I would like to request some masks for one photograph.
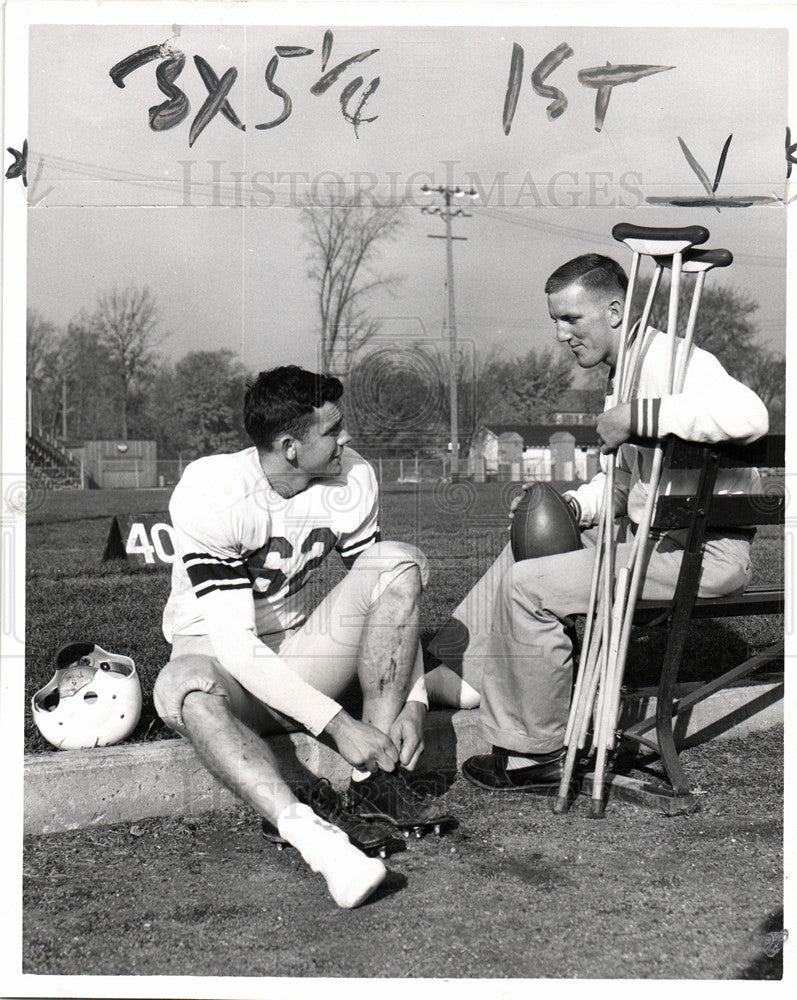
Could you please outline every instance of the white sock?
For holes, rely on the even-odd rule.
[[[527,767],[535,763],[539,763],[539,759],[531,759],[528,755],[524,756],[520,755],[513,755],[510,753],[507,758],[507,762],[506,766],[508,770],[515,768]],[[543,757],[547,755],[544,753],[539,755]]]
[[[480,694],[453,670],[444,664],[441,664],[425,674],[426,689],[430,699],[436,703],[448,707],[467,709],[476,709],[480,703]]]
[[[507,759],[506,769],[509,770],[516,768],[528,767],[532,762],[526,757],[517,757],[509,755]]]
[[[368,771],[364,771],[354,768],[353,768],[351,777],[354,782],[360,782],[366,780],[372,776],[372,772]]]
[[[366,899],[384,879],[387,871],[381,860],[369,857],[352,845],[345,833],[337,827],[322,820],[304,803],[285,807],[277,819],[277,828],[280,835],[297,849],[311,868],[324,876],[330,893],[337,904],[344,908],[355,908]]]

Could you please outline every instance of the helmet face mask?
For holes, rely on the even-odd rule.
[[[33,696],[31,703],[33,719],[45,739],[58,749],[83,749],[114,744],[128,737],[138,723],[142,705],[141,687],[133,660],[123,655],[111,653],[89,642],[76,642],[63,647],[56,657],[56,669],[53,678]]]

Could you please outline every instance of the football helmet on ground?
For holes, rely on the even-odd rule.
[[[63,647],[57,655],[55,673],[50,682],[33,696],[31,701],[33,719],[45,739],[58,749],[81,749],[114,744],[128,737],[138,723],[142,706],[142,692],[134,661],[129,657],[109,652],[90,642],[76,642]]]

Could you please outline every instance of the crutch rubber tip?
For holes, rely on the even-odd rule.
[[[604,818],[605,812],[605,805],[603,799],[593,799],[590,799],[588,815],[593,819],[600,819]]]
[[[561,796],[560,794],[554,801],[552,807],[553,813],[559,815],[566,813],[569,807],[569,800],[567,795]]]

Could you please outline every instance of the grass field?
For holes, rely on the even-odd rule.
[[[134,657],[145,693],[142,718],[131,740],[154,739],[171,736],[154,712],[151,697],[153,683],[170,650],[160,631],[161,613],[169,592],[169,570],[164,566],[154,568],[101,559],[113,514],[164,514],[168,505],[169,490],[49,491],[41,505],[27,513],[26,698],[52,677],[54,655],[65,643],[88,638],[106,649]],[[430,559],[431,577],[422,601],[422,639],[429,640],[505,544],[508,502],[520,490],[517,484],[443,483],[384,487],[382,507],[382,537],[410,542],[421,548]],[[699,622],[691,627],[681,673],[682,680],[714,676],[777,639],[783,628],[782,616]],[[630,685],[654,683],[666,640],[662,629],[637,634],[629,659],[627,678]],[[754,542],[754,582],[781,583],[783,578],[782,528],[764,528]],[[311,585],[316,601],[343,575],[342,565],[334,554],[328,559]],[[50,749],[26,712],[26,749],[32,753]]]
[[[25,839],[23,972],[31,974],[460,978],[548,978],[777,980],[783,975],[778,938],[783,928],[783,732],[779,729],[687,749],[682,756],[690,778],[702,792],[700,813],[673,818],[612,799],[603,822],[589,820],[583,797],[564,817],[554,815],[547,800],[521,793],[490,795],[457,778],[445,788],[444,807],[459,819],[459,828],[442,839],[427,837],[388,859],[389,877],[365,907],[348,913],[335,908],[322,883],[292,850],[280,854],[262,842],[255,813],[244,807],[212,814],[149,820]],[[27,693],[51,677],[52,657],[61,644],[83,637],[135,658],[142,676],[146,707],[134,739],[168,736],[152,712],[151,685],[169,650],[160,633],[160,613],[170,587],[168,570],[100,563],[112,513],[163,513],[166,491],[52,494],[28,521]],[[421,608],[424,636],[434,632],[505,543],[505,510],[516,487],[461,485],[386,489],[383,502],[383,535],[414,542],[430,556],[432,577]],[[682,675],[695,678],[717,673],[782,634],[782,618],[697,623],[691,628]],[[628,680],[639,684],[654,679],[663,648],[664,635],[639,633],[633,645]],[[768,529],[753,544],[757,582],[782,580],[781,532]],[[344,572],[333,556],[314,586],[318,596]],[[29,751],[49,750],[30,720],[26,734]],[[503,992],[485,984],[485,997]]]
[[[388,860],[389,877],[365,907],[347,912],[336,908],[319,877],[292,850],[279,853],[262,842],[254,814],[245,807],[220,813],[161,819],[26,839],[23,972],[31,974],[459,978],[774,980],[782,976],[782,955],[776,941],[785,924],[782,903],[782,728],[762,733],[686,750],[685,764],[692,779],[708,790],[698,814],[670,818],[620,802],[610,802],[604,822],[589,819],[583,798],[563,817],[554,815],[545,799],[518,793],[491,796],[458,779],[444,795],[445,808],[459,818],[461,826],[447,837],[415,840]],[[487,1000],[510,995],[501,984],[483,983],[473,992]],[[289,995],[261,981],[259,996]],[[523,983],[511,996],[530,996],[535,986]],[[424,990],[422,984],[406,984],[410,993]]]

